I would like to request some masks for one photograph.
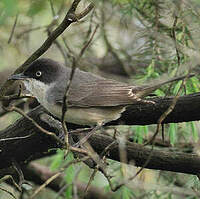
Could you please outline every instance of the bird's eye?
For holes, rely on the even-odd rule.
[[[42,72],[41,71],[37,71],[36,73],[36,77],[40,77],[42,74]]]

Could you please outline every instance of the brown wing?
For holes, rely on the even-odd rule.
[[[84,107],[109,106],[116,106],[132,104],[138,102],[138,99],[144,97],[150,93],[164,84],[174,81],[176,81],[184,78],[184,76],[174,78],[170,80],[164,81],[155,85],[141,86],[140,87],[136,86],[131,86],[127,84],[108,79],[103,78],[90,73],[81,71],[77,69],[73,78],[71,87],[70,88],[68,98],[68,102],[70,106]],[[63,103],[63,97],[66,85],[70,75],[71,69],[65,68],[65,74],[67,78],[63,78],[57,86],[52,87],[49,91],[47,100],[51,103]],[[57,91],[57,95],[53,95],[52,88]]]
[[[133,86],[130,86],[124,83],[119,82],[112,80],[101,78],[96,78],[98,79],[93,78],[90,82],[91,78],[86,80],[82,78],[78,80],[75,75],[73,81],[72,79],[72,84],[70,88],[68,98],[67,98],[69,107],[70,106],[84,107],[109,106],[117,106],[129,104],[133,104],[136,96],[132,93]],[[53,87],[51,88],[57,90],[57,95],[55,96],[51,90],[49,90],[48,97],[48,101],[51,103],[55,103],[61,104],[63,101],[63,95],[65,88],[64,89],[65,82],[63,82],[58,85],[60,86]]]
[[[132,92],[133,86],[126,85],[126,84],[114,81],[112,80],[102,79],[91,83],[84,83],[81,85],[73,87],[70,89],[68,101],[69,105],[76,106],[84,107],[93,106],[116,106],[128,104],[133,104],[134,102],[135,96]]]

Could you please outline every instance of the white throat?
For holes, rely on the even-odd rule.
[[[51,85],[46,85],[46,84],[40,81],[33,79],[28,79],[24,81],[23,82],[25,87],[27,91],[29,91],[32,96],[37,98],[38,102],[45,107],[46,102],[45,97],[46,99],[46,92],[50,86]]]

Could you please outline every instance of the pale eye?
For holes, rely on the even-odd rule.
[[[37,71],[36,73],[36,77],[40,77],[42,74],[42,72],[41,71]]]

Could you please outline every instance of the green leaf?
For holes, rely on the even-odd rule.
[[[182,81],[178,81],[175,85],[175,86],[173,90],[173,94],[177,94],[179,90],[182,83]]]
[[[0,3],[0,25],[5,23],[7,18],[11,16],[15,16],[17,14],[18,10],[18,1],[16,0],[1,0]]]
[[[32,1],[29,8],[27,15],[29,16],[33,16],[37,14],[43,10],[44,10],[46,5],[47,1],[41,0],[32,0]]]
[[[199,84],[199,79],[198,81],[197,77],[193,77],[191,78],[190,79],[190,80],[192,84],[192,92],[199,92],[200,89]]]
[[[134,137],[134,141],[139,143],[142,144],[143,142],[144,136],[147,135],[148,131],[148,127],[146,126],[135,126],[137,127],[133,127],[132,130],[135,131]]]
[[[53,162],[51,164],[50,168],[51,170],[55,170],[59,168],[64,159],[64,152],[62,150],[58,149],[57,152],[58,153],[54,156],[53,157]]]
[[[197,142],[199,138],[197,129],[194,121],[193,121],[189,123],[191,124],[190,125],[192,130],[192,135],[195,142]]]
[[[169,127],[169,130],[168,130],[170,142],[173,146],[174,145],[177,139],[176,134],[177,124],[173,123],[171,123]]]
[[[104,188],[105,193],[106,192],[110,192],[111,190],[110,185],[105,185]]]
[[[157,90],[153,92],[158,96],[164,96],[165,94],[161,89],[157,89]]]
[[[151,77],[154,72],[155,62],[155,61],[153,58],[151,63],[147,68],[147,77]]]
[[[72,198],[72,183],[75,176],[75,172],[74,165],[70,165],[65,171],[65,177],[64,177],[67,184],[69,185],[66,190],[66,198]],[[65,163],[65,164],[68,163],[74,159],[73,154],[70,152],[67,157]]]
[[[121,198],[125,199],[129,199],[132,198],[132,191],[128,188],[125,186],[123,186],[123,188],[122,186],[120,190],[121,194]]]
[[[4,10],[5,11],[7,16],[13,16],[17,13],[18,7],[18,1],[16,0],[2,0],[1,2],[3,6]]]
[[[145,136],[146,135],[148,134],[148,126],[143,126]]]

